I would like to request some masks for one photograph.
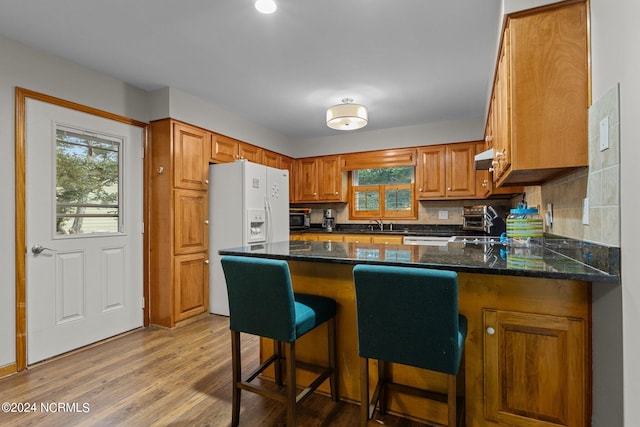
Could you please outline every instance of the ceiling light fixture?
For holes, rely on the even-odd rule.
[[[264,14],[270,14],[276,11],[277,10],[277,6],[274,0],[257,0],[255,3],[255,8],[260,12]]]
[[[368,122],[368,112],[366,107],[362,105],[353,103],[353,99],[349,98],[344,98],[340,101],[343,103],[328,108],[326,112],[326,122],[328,127],[337,130],[354,130],[362,128],[366,126]]]

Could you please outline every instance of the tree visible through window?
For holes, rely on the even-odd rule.
[[[350,218],[375,219],[396,219],[403,218],[408,219],[417,217],[416,206],[414,199],[414,167],[393,167],[389,168],[360,169],[352,172]]]
[[[116,233],[121,231],[120,222],[120,152],[121,140],[104,135],[97,135],[79,130],[58,126],[56,132],[56,235],[85,235],[91,233]]]

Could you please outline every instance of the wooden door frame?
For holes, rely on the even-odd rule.
[[[143,172],[143,218],[144,224],[143,233],[143,293],[145,301],[143,312],[143,325],[147,327],[149,322],[148,255],[148,235],[147,228],[149,211],[148,204],[147,184],[148,176],[147,154],[148,144],[148,124],[129,118],[98,109],[19,87],[16,87],[15,92],[15,249],[16,257],[15,261],[16,277],[15,289],[16,297],[16,360],[15,371],[20,371],[26,368],[26,341],[27,337],[26,322],[26,183],[26,148],[25,131],[26,121],[25,114],[27,98],[90,114],[122,123],[142,128],[143,132],[144,161]],[[12,373],[4,370],[0,373]]]

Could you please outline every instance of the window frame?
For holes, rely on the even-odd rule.
[[[418,219],[418,205],[415,192],[415,169],[413,183],[395,184],[359,185],[354,185],[354,171],[349,171],[348,179],[349,209],[349,219],[396,219],[414,219]],[[387,190],[410,190],[411,209],[405,210],[389,210],[385,209],[386,203],[385,195]],[[378,191],[379,199],[379,206],[378,210],[373,210],[361,211],[357,210],[356,195],[357,191],[373,191]]]

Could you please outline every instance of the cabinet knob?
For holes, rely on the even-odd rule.
[[[314,192],[313,195],[316,196],[317,196],[317,192]]]
[[[424,190],[421,188],[419,188],[419,192],[422,192]]]
[[[209,224],[209,220],[205,220],[204,223],[208,225]]]
[[[206,179],[204,180],[205,184],[208,184],[210,182],[208,181],[210,180]]]
[[[492,327],[488,327],[487,330],[486,329],[488,335],[494,335],[495,333],[495,329]]]
[[[335,192],[335,195],[338,196],[339,194],[339,192]]]
[[[209,264],[209,260],[208,259],[204,261],[205,264]]]
[[[452,191],[452,187],[448,187],[447,190],[448,191]]]
[[[486,179],[484,179],[482,185],[483,187],[487,187],[488,183],[488,180]]]
[[[491,135],[486,135],[485,137],[485,141],[487,142],[491,142],[493,140],[493,136]]]

